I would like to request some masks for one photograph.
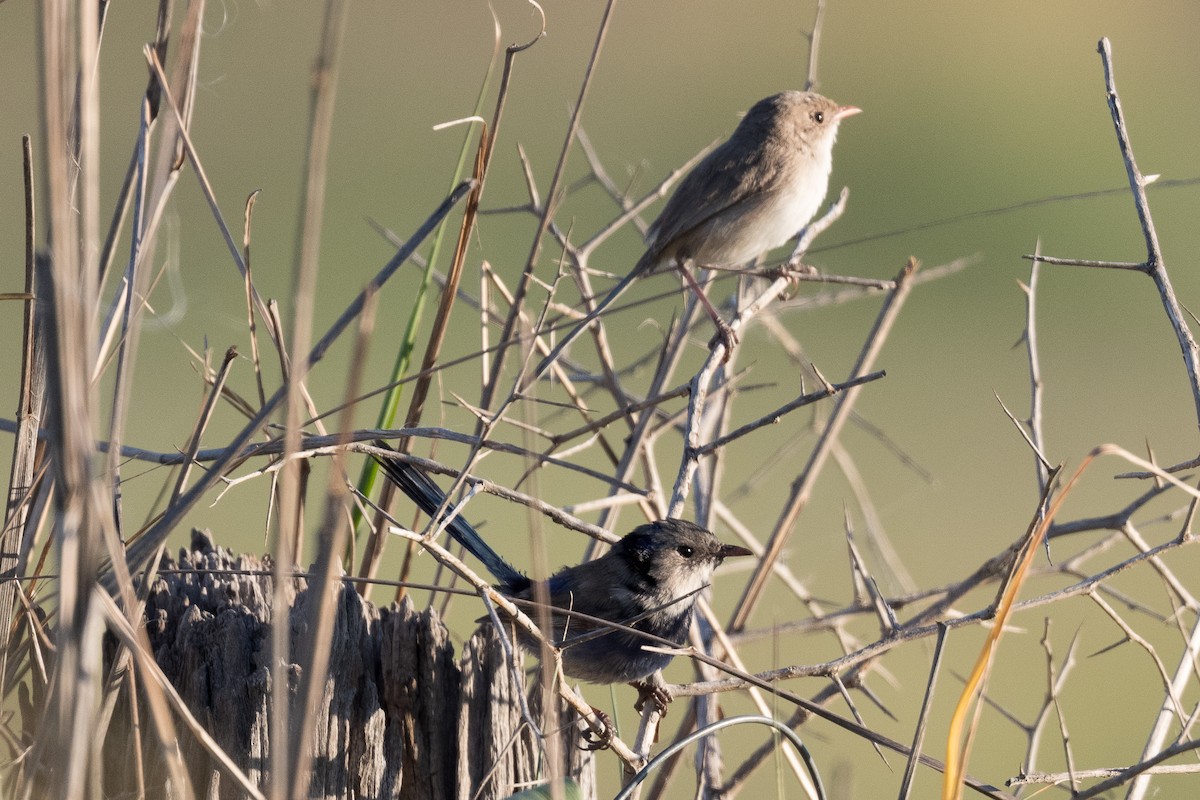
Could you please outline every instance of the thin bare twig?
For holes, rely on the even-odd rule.
[[[777,424],[783,416],[795,410],[823,399],[829,398],[848,389],[878,380],[886,376],[886,372],[880,370],[848,380],[821,390],[803,395],[789,402],[753,421],[745,424],[727,434],[711,440],[696,449],[696,456],[705,456],[759,428],[769,425]]]
[[[480,406],[486,409],[491,408],[498,388],[498,381],[506,359],[507,351],[506,343],[512,340],[541,251],[545,235],[557,209],[560,188],[564,179],[570,149],[579,125],[584,105],[610,25],[615,6],[615,0],[608,1],[599,26],[594,46],[571,118],[563,144],[547,194],[548,199],[532,241],[532,246],[521,277],[514,291],[513,303],[501,335],[502,346],[493,362],[491,371],[480,400]],[[512,400],[511,396],[494,411],[495,418],[501,417],[505,409]]]
[[[729,627],[735,631],[744,628],[765,586],[774,564],[778,559],[799,515],[808,502],[813,485],[829,451],[829,444],[837,437],[857,397],[859,388],[851,388],[841,396],[818,445],[813,452],[799,478],[793,483],[790,496],[768,543],[767,549],[734,612]],[[910,289],[910,280],[917,270],[917,262],[912,258],[897,277],[897,286],[886,302],[858,362],[852,370],[852,376],[862,375],[870,370]]]
[[[937,680],[941,666],[941,660],[944,650],[946,626],[939,625],[938,636],[930,669],[921,710],[917,725],[915,726],[913,741],[898,796],[902,800],[907,800],[910,794],[918,759],[923,746],[924,738]]]
[[[1028,284],[1023,287],[1026,295],[1026,314],[1025,341],[1029,366],[1030,398],[1030,409],[1026,425],[1036,457],[1035,465],[1036,485],[1039,494],[1043,492],[1048,478],[1050,465],[1045,456],[1045,440],[1043,428],[1043,405],[1044,387],[1042,379],[1038,346],[1038,333],[1036,313],[1038,278],[1040,273],[1038,260],[1036,257],[1031,266]],[[1040,256],[1041,243],[1039,239],[1035,248],[1035,256]]]
[[[218,458],[203,478],[180,498],[162,517],[128,548],[127,560],[132,565],[138,565],[154,551],[206,491],[224,474],[224,470],[235,461],[242,448],[270,417],[286,395],[282,389],[270,397],[257,414],[231,441],[224,455]],[[307,361],[310,368],[323,358],[333,343],[361,312],[367,297],[379,289],[408,258],[411,253],[469,190],[471,185],[468,181],[446,198],[433,214],[347,307],[307,356]]]
[[[1094,797],[1098,797],[1112,789],[1125,784],[1132,780],[1147,776],[1156,772],[1159,764],[1180,754],[1200,749],[1200,738],[1176,743],[1129,767],[1119,771],[1109,779],[1093,786],[1086,790],[1073,795],[1073,800],[1089,800]],[[1196,765],[1185,765],[1181,771],[1192,773],[1197,771]],[[1161,767],[1161,772],[1174,771]]]
[[[1125,262],[1087,262],[1076,259],[1056,259],[1038,257],[1044,263],[1068,263],[1077,265],[1139,270],[1147,273],[1154,281],[1166,314],[1178,341],[1192,392],[1197,422],[1200,427],[1200,348],[1187,324],[1185,315],[1177,299],[1167,271],[1146,194],[1146,187],[1150,181],[1140,171],[1134,156],[1123,108],[1115,83],[1111,44],[1107,38],[1102,38],[1098,45],[1104,73],[1107,100],[1113,120],[1119,148],[1126,170],[1146,249],[1146,260],[1138,265]]]

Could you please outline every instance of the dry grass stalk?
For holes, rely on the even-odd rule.
[[[1155,775],[1194,768],[1164,761],[1195,749],[1196,712],[1187,705],[1200,634],[1198,591],[1170,557],[1194,541],[1190,528],[1199,493],[1169,471],[1109,445],[1093,454],[1118,454],[1158,482],[1117,509],[1063,522],[1041,504],[1031,531],[947,587],[920,589],[879,573],[888,544],[842,431],[856,423],[886,444],[886,434],[855,418],[854,399],[884,375],[873,367],[911,290],[965,266],[964,260],[918,273],[911,259],[893,281],[821,273],[805,264],[813,239],[841,216],[847,194],[807,230],[788,262],[775,268],[706,274],[710,294],[729,296],[733,330],[757,328],[817,386],[793,391],[755,382],[741,346],[703,345],[711,333],[690,296],[673,320],[629,349],[619,329],[637,303],[610,307],[569,350],[555,345],[596,303],[598,248],[641,219],[685,168],[638,196],[614,182],[583,128],[587,96],[614,9],[609,3],[548,185],[522,151],[528,202],[507,212],[537,221],[515,285],[471,248],[518,57],[542,37],[508,48],[490,121],[471,139],[471,179],[460,181],[323,335],[311,328],[343,9],[330,2],[316,76],[292,317],[285,326],[276,304],[260,297],[250,266],[252,194],[245,205],[242,247],[233,240],[191,135],[204,3],[192,3],[173,49],[168,1],[160,4],[154,41],[144,52],[151,74],[125,179],[102,240],[96,172],[99,121],[94,66],[103,23],[93,4],[62,1],[43,9],[46,231],[38,268],[32,182],[35,160],[26,143],[27,252],[22,369],[11,484],[0,545],[0,624],[7,637],[0,662],[0,688],[22,711],[2,728],[14,796],[86,797],[114,776],[103,746],[127,735],[137,755],[130,791],[151,796],[168,784],[173,797],[213,792],[278,797],[307,795],[344,722],[333,699],[353,694],[338,670],[347,623],[388,617],[365,601],[389,536],[389,499],[351,492],[349,455],[372,452],[373,439],[399,439],[402,458],[453,479],[454,489],[489,493],[525,506],[536,558],[550,564],[543,520],[588,535],[588,556],[614,540],[620,514],[683,515],[734,531],[759,557],[735,611],[725,624],[705,601],[690,644],[672,652],[697,664],[697,681],[667,687],[682,703],[680,728],[666,735],[652,709],[614,741],[611,755],[633,772],[649,765],[655,750],[720,719],[727,692],[747,690],[758,712],[795,725],[833,725],[908,760],[899,795],[908,797],[919,765],[948,772],[943,795],[1011,796],[965,773],[965,742],[993,723],[984,710],[997,710],[1024,733],[1024,764],[1013,784],[1067,782],[1083,798],[1125,783],[1141,798]],[[265,720],[253,751],[238,751],[158,661],[145,629],[147,599],[166,586],[185,593],[185,572],[156,573],[165,543],[218,484],[262,486],[275,527],[275,558],[261,570],[209,571],[224,586],[255,587],[272,654],[262,668],[277,692],[256,694]],[[124,441],[133,395],[139,338],[158,278],[150,268],[159,227],[184,169],[195,174],[240,277],[256,385],[242,392],[231,352],[219,370],[204,366],[207,400],[181,453],[152,452]],[[1071,743],[1068,679],[1082,671],[1073,642],[1060,664],[1044,625],[1047,694],[1028,723],[986,692],[985,675],[1006,665],[996,645],[1021,615],[1081,596],[1146,657],[1147,680],[1162,686],[1163,701],[1136,765],[1097,769]],[[459,791],[507,792],[515,780],[583,775],[587,769],[556,735],[560,701],[593,728],[600,723],[585,699],[561,679],[547,644],[539,696],[525,701],[515,649],[502,638],[471,641],[461,666],[435,647],[446,674],[473,671],[483,707],[464,702],[459,748],[487,766],[455,765]],[[1034,478],[1047,501],[1055,491],[1042,417],[1042,388],[1034,313],[1040,265],[1071,264],[1141,271],[1151,276],[1180,345],[1200,420],[1200,355],[1167,273],[1112,76],[1110,47],[1101,42],[1106,89],[1148,253],[1139,265],[1036,256],[1026,291],[1031,410],[1023,421],[1009,414],[1034,453]],[[465,200],[452,252],[424,264],[441,297],[419,369],[373,389],[367,359],[379,291],[428,236],[437,236]],[[785,563],[785,548],[830,462],[850,481],[866,533],[846,513],[849,600],[840,606],[817,597]],[[774,468],[799,447],[809,447],[767,538],[756,537],[733,501],[755,481],[733,485],[725,459],[745,441],[767,450],[769,426],[796,409],[832,400],[811,438],[783,443],[761,460]],[[813,365],[778,317],[794,282],[824,287],[804,298],[810,308],[881,296],[876,325],[858,332],[862,354],[854,365]],[[989,643],[963,697],[946,765],[923,754],[944,645],[959,630],[989,626]],[[938,642],[920,715],[902,742],[885,734],[880,682],[891,679],[888,656],[932,637]],[[509,604],[427,532],[404,534],[413,557],[431,553],[443,566],[429,590],[457,597],[451,583],[465,580],[485,611],[536,631],[537,610]],[[614,210],[582,243],[560,212],[569,193],[568,160],[579,152]],[[1139,624],[1154,604],[1116,589],[1112,578],[1135,568],[1155,574],[1171,600],[1179,653],[1165,653]],[[779,752],[779,741],[765,736],[761,745],[725,771],[719,742],[708,741],[695,778],[707,793],[737,792]],[[135,531],[119,485],[128,458],[169,466],[161,508]],[[835,658],[756,671],[747,645],[764,636],[797,638],[830,634]],[[341,403],[323,409],[307,386],[334,341],[353,326],[357,333]],[[403,427],[354,428],[364,403],[406,386],[411,392]],[[1181,528],[1175,539],[1151,543],[1138,521],[1153,502],[1182,494],[1188,506],[1167,519]],[[783,591],[807,617],[756,630],[768,586]],[[442,347],[465,317],[463,301],[478,315],[478,350],[448,359]],[[579,479],[576,507],[561,508],[538,491],[547,474]],[[1065,547],[1085,531],[1108,532],[1044,567],[1034,566],[1041,537]],[[473,433],[428,421],[433,399],[472,417]],[[237,434],[204,448],[212,420],[229,410],[245,418]],[[328,478],[315,514],[310,513],[307,474],[317,458],[328,458]],[[1065,774],[1034,769],[1049,748],[1054,723],[1069,766]],[[787,768],[805,794],[818,794],[807,759],[786,749]],[[257,343],[260,322],[284,377],[272,390]],[[295,563],[308,543],[317,556],[301,609]],[[420,713],[410,696],[393,711],[415,743]],[[410,752],[371,775],[433,769]],[[512,464],[505,482],[484,478],[486,459]],[[1016,590],[1038,577],[1055,587],[1021,601]],[[118,240],[135,242],[122,274],[113,274]],[[771,391],[768,413],[746,411],[745,397]],[[823,687],[806,697],[787,681],[818,677]],[[409,326],[402,352],[416,353],[420,326]],[[399,655],[358,652],[383,670]],[[481,707],[506,721],[483,734]],[[351,529],[368,518],[373,530],[356,541]],[[463,276],[480,269],[478,297]],[[660,797],[670,782],[662,777],[647,794]],[[810,38],[814,72],[820,22]],[[718,579],[724,594],[735,580],[725,571]],[[439,442],[437,458],[416,454]],[[464,362],[480,369],[463,381]]]

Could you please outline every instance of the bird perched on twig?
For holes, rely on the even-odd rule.
[[[647,640],[637,634],[638,630],[680,646],[686,640],[697,595],[709,584],[714,570],[727,557],[752,555],[748,548],[722,543],[708,530],[682,519],[665,519],[641,525],[614,544],[608,552],[594,560],[559,570],[539,587],[499,555],[463,517],[455,516],[446,527],[453,538],[483,563],[498,583],[497,588],[509,597],[531,600],[543,595],[549,599],[553,630],[545,633],[560,650],[563,670],[569,676],[593,683],[631,683],[640,690],[639,708],[648,696],[662,709],[669,700],[656,674],[671,661],[671,655],[642,649]],[[440,488],[422,471],[405,461],[376,458],[389,479],[424,512],[434,517],[443,506],[448,514],[454,508]],[[536,648],[539,643],[529,638],[522,640],[526,646]]]
[[[728,352],[737,339],[697,283],[688,266],[736,268],[796,237],[816,213],[826,193],[832,166],[832,152],[841,120],[862,111],[855,106],[842,106],[814,92],[787,91],[762,99],[747,112],[729,139],[712,151],[683,179],[647,233],[647,249],[630,273],[616,285],[580,323],[570,330],[533,372],[530,380],[536,380],[571,342],[638,277],[666,268],[676,268],[695,292],[716,325]]]

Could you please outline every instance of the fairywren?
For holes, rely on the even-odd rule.
[[[641,525],[614,544],[608,552],[594,560],[561,569],[544,582],[544,596],[549,597],[553,630],[545,633],[561,650],[563,669],[568,676],[595,683],[630,682],[639,685],[670,662],[672,656],[642,649],[647,640],[628,630],[587,619],[583,615],[648,633],[681,645],[687,636],[697,595],[709,583],[716,567],[727,557],[752,555],[749,549],[720,542],[711,532],[688,521],[669,518]],[[483,563],[498,582],[499,591],[516,599],[532,599],[540,595],[533,582],[501,557],[465,519],[458,515],[446,526],[452,537]],[[426,474],[408,463],[380,458],[378,462],[391,481],[429,516],[437,513],[446,496]],[[552,613],[559,608],[573,613]],[[537,643],[525,641],[526,646],[537,647]]]
[[[734,341],[732,332],[710,304],[688,269],[689,262],[704,267],[738,267],[796,237],[812,218],[825,195],[832,166],[832,152],[841,120],[862,111],[855,106],[842,106],[818,94],[788,90],[760,100],[747,112],[729,139],[712,151],[683,179],[647,233],[647,249],[630,273],[619,282],[580,323],[571,329],[533,371],[530,380],[536,380],[574,339],[639,276],[669,267],[678,269],[705,306],[729,348]]]

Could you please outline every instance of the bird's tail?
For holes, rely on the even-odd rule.
[[[407,462],[377,456],[376,460],[392,483],[417,505],[423,512],[436,519],[439,511],[444,508],[442,518],[451,514],[456,510],[454,504],[448,501],[445,493],[422,470]],[[484,565],[503,589],[509,592],[519,591],[529,585],[529,579],[500,556],[461,515],[457,515],[445,526],[453,538]],[[391,449],[381,442],[375,442],[382,449]]]
[[[656,256],[648,250],[631,271],[609,291],[585,317],[563,335],[552,350],[548,353],[526,377],[518,390],[524,391],[541,378],[567,347],[577,339],[629,286],[633,281],[651,269],[656,264]]]

